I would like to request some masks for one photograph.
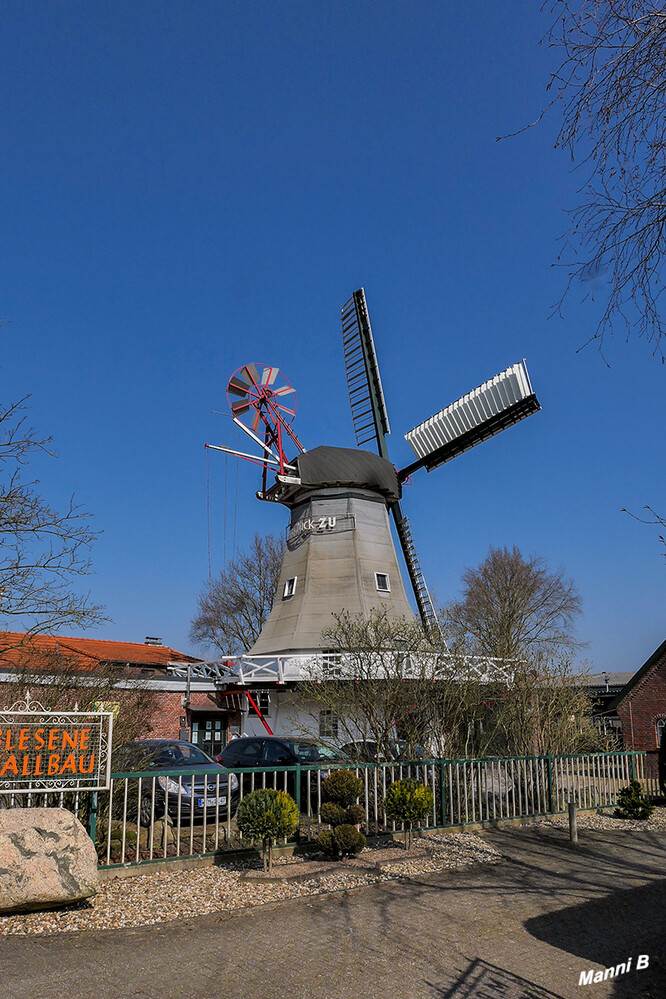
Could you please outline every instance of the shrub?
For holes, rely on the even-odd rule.
[[[296,829],[299,819],[299,812],[296,803],[286,792],[269,789],[260,789],[249,794],[240,803],[236,818],[238,829],[255,844],[261,843],[264,869],[270,872],[272,868],[272,848],[278,838],[291,836]]]
[[[361,852],[366,844],[366,837],[352,825],[348,824],[344,824],[335,828],[334,833],[334,837],[339,851],[342,856],[353,856]]]
[[[332,859],[338,859],[342,857],[355,855],[361,852],[366,843],[365,836],[352,825],[342,824],[330,831],[324,831],[319,835],[317,843],[326,856]]]
[[[334,827],[344,824],[347,819],[347,812],[339,805],[332,802],[325,802],[321,808],[321,817],[324,822]]]
[[[412,778],[407,778],[396,782],[390,787],[384,800],[384,806],[387,816],[392,820],[406,825],[406,833],[405,846],[408,850],[411,846],[413,824],[422,820],[433,807],[434,801],[432,792],[427,786]]]
[[[647,820],[653,812],[654,807],[643,794],[641,785],[637,780],[632,780],[627,787],[621,789],[618,794],[618,807],[615,811],[615,816],[624,819],[628,819]]]
[[[346,815],[346,820],[349,824],[356,825],[365,822],[366,814],[364,809],[361,805],[355,804],[351,804],[347,810]]]
[[[356,798],[360,797],[363,792],[363,781],[348,770],[338,770],[333,772],[322,781],[321,787],[322,799],[326,802],[330,802],[338,805],[343,808],[347,808],[355,802]]]
[[[337,859],[339,854],[333,831],[325,830],[320,833],[317,839],[317,843],[319,847],[326,856],[333,859]]]

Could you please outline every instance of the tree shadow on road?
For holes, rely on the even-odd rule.
[[[560,995],[493,964],[477,958],[473,960],[457,980],[451,987],[439,987],[430,982],[426,983],[432,990],[432,999],[500,999],[564,999]]]

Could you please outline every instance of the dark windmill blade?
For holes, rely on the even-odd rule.
[[[228,393],[237,396],[247,396],[250,386],[248,382],[242,380],[236,376],[233,376],[230,380],[228,386]]]
[[[524,360],[508,368],[408,432],[405,437],[418,459],[397,473],[401,482],[423,466],[429,472],[541,409],[540,405],[533,391]]]
[[[349,395],[357,446],[361,447],[374,441],[381,457],[389,459],[384,435],[390,434],[390,428],[369,318],[364,289],[353,292],[352,298],[342,307],[342,334]]]
[[[373,442],[380,457],[390,461],[386,439],[390,427],[364,290],[360,288],[341,309],[343,345],[352,418],[358,448]],[[419,563],[408,520],[402,513],[400,503],[396,502],[390,506],[422,625],[427,632],[442,635],[439,621]]]

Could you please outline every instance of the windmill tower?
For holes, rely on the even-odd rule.
[[[411,617],[390,528],[393,519],[419,614],[426,631],[439,626],[402,505],[402,484],[421,468],[431,471],[540,409],[524,361],[515,364],[406,433],[416,460],[398,472],[391,463],[386,440],[390,428],[364,290],[360,288],[342,308],[342,335],[350,402],[357,449],[322,446],[306,451],[291,428],[296,411],[296,392],[276,367],[250,363],[233,374],[227,392],[234,422],[263,450],[259,455],[239,452],[225,446],[206,445],[241,457],[262,466],[262,487],[257,498],[286,505],[290,512],[287,546],[272,610],[259,637],[245,658],[313,654],[325,649],[322,631],[333,624],[333,614],[345,611],[366,616],[376,609],[384,609],[391,620]],[[296,449],[295,458],[287,459],[286,447]]]

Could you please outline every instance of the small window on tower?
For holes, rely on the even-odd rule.
[[[262,715],[268,716],[270,712],[270,695],[269,691],[255,691],[252,695],[254,701]],[[257,712],[251,703],[248,701],[248,714],[257,716]]]
[[[662,746],[664,737],[664,733],[666,729],[666,719],[657,719],[656,726],[657,744],[660,748]]]
[[[390,585],[389,578],[388,574],[375,572],[376,587],[378,591],[383,592],[390,592]]]
[[[297,578],[296,576],[287,580],[284,585],[283,595],[283,599],[287,599],[292,597],[295,593],[296,589]]]

